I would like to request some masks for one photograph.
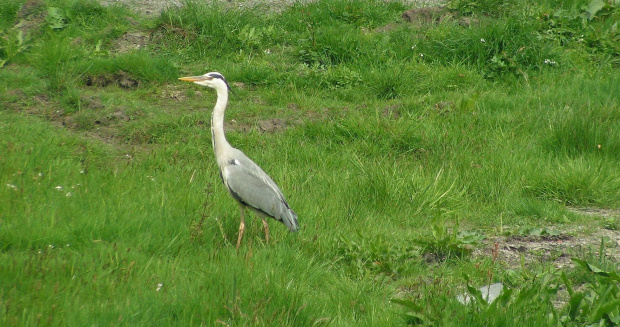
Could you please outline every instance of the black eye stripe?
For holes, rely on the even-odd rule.
[[[210,73],[209,76],[213,78],[216,78],[221,79],[225,81],[224,77],[220,74],[214,73]]]
[[[225,78],[221,74],[213,72],[214,73],[207,73],[206,75],[211,78],[216,78],[220,79],[225,82],[226,85],[228,89],[232,91],[229,84],[228,83]]]

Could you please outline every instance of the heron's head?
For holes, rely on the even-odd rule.
[[[224,88],[225,89],[231,89],[223,76],[223,75],[217,72],[210,72],[200,76],[196,76],[182,77],[178,79],[182,81],[193,82],[199,85],[208,87],[216,89]]]

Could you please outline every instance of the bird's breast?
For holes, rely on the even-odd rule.
[[[230,175],[230,169],[228,169],[232,166],[241,166],[241,164],[239,160],[232,158],[227,160],[226,160],[222,166],[220,167],[220,171],[222,179],[224,182],[228,180]]]

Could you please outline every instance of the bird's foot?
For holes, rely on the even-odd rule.
[[[243,236],[245,229],[245,225],[243,221],[240,224],[238,235],[238,237],[236,249],[238,250],[240,246]]]
[[[268,244],[269,242],[269,227],[267,221],[263,219],[262,221],[264,229],[265,235],[265,243]]]

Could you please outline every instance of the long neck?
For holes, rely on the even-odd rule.
[[[217,101],[213,110],[211,122],[212,142],[216,158],[218,161],[218,165],[222,166],[225,163],[219,160],[225,160],[223,155],[227,149],[231,148],[231,145],[227,142],[224,131],[224,115],[228,100],[228,91],[225,89],[217,89]]]

